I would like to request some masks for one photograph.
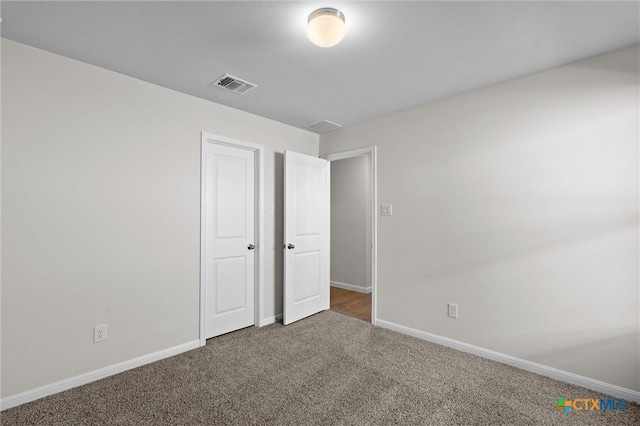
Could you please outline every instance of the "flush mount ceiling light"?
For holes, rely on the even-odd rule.
[[[345,34],[345,17],[343,13],[336,9],[332,8],[322,8],[316,10],[310,14],[308,19],[307,36],[315,45],[322,47],[330,47],[339,43],[343,38]]]

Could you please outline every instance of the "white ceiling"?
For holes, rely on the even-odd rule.
[[[639,43],[639,2],[364,2],[306,1],[276,2],[150,2],[18,2],[2,1],[2,36],[17,41],[125,74],[153,83],[299,127],[324,119],[346,126],[386,114]],[[347,35],[341,44],[329,49],[315,47],[306,38],[305,30],[307,14],[319,7],[338,7],[346,15]],[[257,84],[258,88],[240,96],[212,86],[212,82],[225,72]]]

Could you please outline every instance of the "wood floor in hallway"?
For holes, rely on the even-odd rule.
[[[330,287],[330,306],[331,310],[350,316],[357,318],[370,323],[371,321],[371,293],[361,293],[340,288],[334,287]]]

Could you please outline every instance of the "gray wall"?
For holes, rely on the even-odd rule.
[[[640,390],[639,354],[639,157],[638,46],[384,117],[321,136],[321,155],[371,145],[378,145],[378,203],[393,203],[394,216],[378,218],[378,317],[388,321],[634,390]],[[447,301],[459,304],[459,320],[447,318]]]
[[[363,291],[371,291],[371,159],[369,155],[331,161],[331,281],[354,286]]]
[[[200,132],[204,131],[265,145],[265,209],[275,204],[276,216],[265,215],[265,280],[264,317],[272,317],[282,312],[282,152],[287,149],[318,156],[318,135],[6,40],[2,41],[2,393],[3,397],[198,339],[199,316]],[[108,342],[92,344],[92,326],[108,322]]]

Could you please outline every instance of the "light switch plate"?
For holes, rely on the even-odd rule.
[[[381,207],[381,215],[384,216],[392,216],[392,205],[390,204],[382,204]]]

